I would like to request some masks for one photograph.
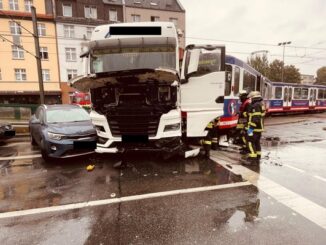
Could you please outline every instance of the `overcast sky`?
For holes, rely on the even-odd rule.
[[[282,60],[282,56],[283,48],[276,45],[280,42],[291,41],[292,43],[285,48],[285,64],[288,65],[292,64],[299,68],[302,74],[306,74],[315,75],[318,68],[326,65],[326,0],[199,0],[180,0],[186,10],[186,40],[187,44],[194,43],[206,43],[225,44],[227,53],[235,56],[241,59],[245,60],[249,57],[251,52],[262,50],[268,50],[268,57],[270,62],[276,59]],[[260,43],[258,44],[245,44],[236,42]]]

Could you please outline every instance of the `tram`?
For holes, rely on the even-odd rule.
[[[232,56],[226,56],[226,69],[230,78],[231,90],[230,97],[232,100],[237,102],[236,112],[237,112],[240,104],[238,95],[240,90],[245,90],[248,92],[256,90],[261,92],[264,101],[267,114],[295,112],[299,113],[310,112],[319,112],[326,111],[326,86],[320,85],[307,85],[291,83],[275,82],[271,81],[246,63]],[[223,117],[228,118],[228,103],[225,103],[225,113]],[[230,127],[235,126],[231,123],[229,123]]]

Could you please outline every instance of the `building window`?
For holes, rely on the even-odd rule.
[[[15,73],[15,79],[18,81],[25,81],[26,79],[26,69],[14,69]]]
[[[19,0],[9,0],[9,9],[11,10],[15,10],[15,11],[19,10],[18,1]]]
[[[75,69],[67,69],[67,76],[68,80],[70,80],[75,77],[77,76],[77,70]]]
[[[132,19],[132,22],[140,22],[140,15],[131,15]]]
[[[85,14],[85,18],[88,18],[97,19],[97,8],[94,6],[85,6],[84,10]]]
[[[50,81],[50,73],[49,69],[42,69],[42,77],[43,81]]]
[[[94,31],[95,28],[93,27],[87,27],[86,32],[87,39],[90,39],[93,31]]]
[[[10,22],[10,30],[11,34],[16,35],[20,35],[21,33],[21,28],[19,23],[17,22],[10,21],[9,24]]]
[[[42,60],[48,60],[48,48],[46,47],[40,47],[40,56]]]
[[[2,0],[0,0],[0,9],[3,9],[3,4]]]
[[[110,9],[109,12],[109,19],[110,21],[117,22],[118,21],[117,10],[113,9]]]
[[[65,48],[65,51],[66,61],[76,61],[76,56],[77,58],[76,52],[76,48]]]
[[[45,24],[42,23],[38,23],[38,35],[41,36],[46,36],[46,29]]]
[[[23,49],[22,49],[15,45],[12,45],[12,55],[13,59],[24,59],[24,53]]]
[[[170,18],[169,21],[173,23],[174,23],[174,24],[177,28],[178,23],[178,19],[176,18]]]
[[[31,12],[31,8],[33,4],[33,1],[31,0],[26,0],[24,1],[25,7],[25,11],[27,12]]]
[[[63,9],[63,16],[68,17],[72,17],[72,5],[70,4],[64,4],[62,5]]]
[[[73,25],[64,25],[64,37],[67,38],[74,38],[75,34],[74,27]]]
[[[156,22],[160,20],[160,17],[156,16],[151,16],[151,20],[152,22]]]

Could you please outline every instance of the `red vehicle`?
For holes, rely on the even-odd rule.
[[[72,100],[72,104],[76,104],[84,107],[89,107],[91,106],[90,95],[89,93],[85,93],[76,91],[76,92],[73,93]]]

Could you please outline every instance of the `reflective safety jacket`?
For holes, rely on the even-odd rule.
[[[262,101],[254,101],[249,105],[247,110],[248,120],[247,124],[246,129],[249,129],[250,128],[254,130],[254,132],[262,132],[264,129],[264,125],[263,118],[265,114],[264,107],[262,103]]]
[[[247,110],[250,103],[250,100],[248,99],[246,99],[241,105],[239,109],[239,117],[237,125],[236,129],[237,128],[238,129],[243,129],[246,125],[248,120],[247,119]]]

